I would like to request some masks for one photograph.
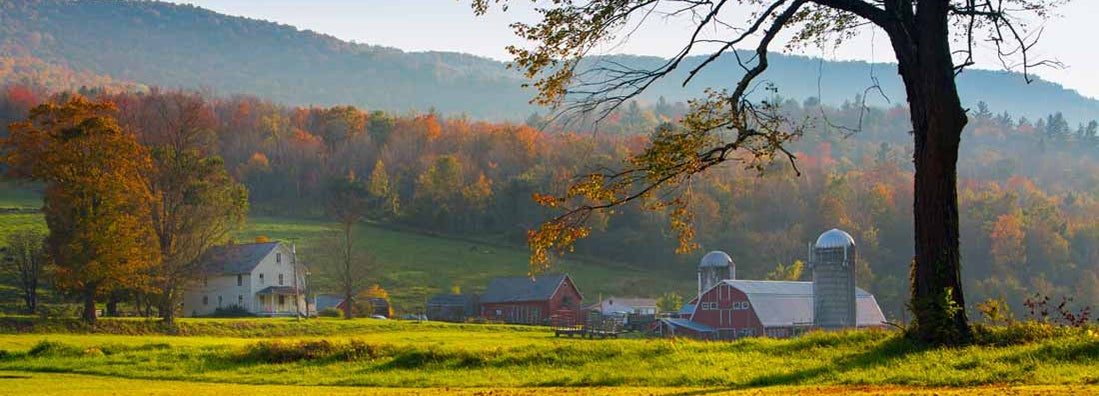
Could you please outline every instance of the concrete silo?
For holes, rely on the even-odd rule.
[[[813,317],[814,325],[823,329],[839,329],[856,327],[856,279],[855,266],[857,251],[854,239],[847,233],[838,229],[832,229],[820,235],[811,250],[810,262],[813,280]]]
[[[735,279],[735,265],[729,255],[721,251],[711,251],[702,257],[698,270],[698,294],[700,295],[723,280],[730,279]]]

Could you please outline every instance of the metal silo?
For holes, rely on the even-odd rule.
[[[856,328],[856,281],[855,266],[857,251],[854,239],[847,233],[838,229],[832,229],[820,235],[812,248],[810,261],[813,279],[813,318],[815,326],[824,329]]]
[[[729,255],[721,251],[711,251],[702,257],[698,270],[698,293],[699,295],[713,287],[723,280],[730,279],[735,279],[735,265]]]

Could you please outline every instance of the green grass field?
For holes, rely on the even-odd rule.
[[[9,317],[0,325],[0,371],[7,379],[0,380],[33,394],[48,391],[83,393],[82,388],[37,388],[32,384],[69,378],[89,378],[82,386],[102,392],[118,385],[140,390],[145,384],[178,393],[187,388],[199,393],[278,389],[300,389],[308,393],[341,393],[349,387],[380,387],[379,393],[457,388],[464,392],[491,389],[509,392],[541,391],[601,394],[656,394],[719,391],[760,391],[772,394],[832,392],[926,392],[942,394],[962,390],[1000,394],[1004,392],[1099,392],[1099,337],[1081,330],[1038,341],[1006,346],[975,346],[953,349],[921,349],[891,332],[818,333],[791,340],[756,338],[727,343],[656,339],[589,340],[555,338],[548,329],[522,326],[464,325],[394,321],[322,319],[296,322],[291,319],[186,319],[180,325],[190,336],[154,334],[58,334],[56,324],[37,322],[38,327],[15,329]],[[139,319],[106,326],[101,331],[126,332],[144,326]],[[343,388],[283,388],[278,386],[314,386]],[[294,334],[269,337],[263,334]]]

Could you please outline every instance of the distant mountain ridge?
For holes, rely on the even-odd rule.
[[[479,118],[521,120],[537,109],[527,103],[534,93],[519,87],[525,81],[501,62],[468,54],[448,52],[406,52],[391,48],[342,41],[334,37],[266,21],[224,15],[193,6],[143,1],[94,0],[12,0],[0,5],[0,57],[34,58],[67,69],[141,84],[177,88],[206,88],[220,94],[246,93],[292,105],[352,104],[363,108],[396,111],[435,109],[446,114],[463,113]],[[1034,118],[1061,110],[1073,123],[1099,118],[1099,102],[1044,80],[1026,86],[1021,75],[1004,72],[969,70],[958,79],[964,102],[970,106],[983,99],[991,109]],[[818,70],[823,70],[819,92],[823,102],[837,104],[861,94],[870,83],[869,62],[822,62],[814,58],[774,54],[765,77],[777,85],[781,96],[801,100],[818,94]],[[673,75],[655,84],[640,100],[653,103],[660,95],[671,101],[682,101],[699,96],[704,88],[730,86],[740,69],[729,55],[702,72],[685,90],[679,86],[687,70],[702,59],[693,57]],[[875,73],[892,104],[904,104],[903,89],[892,64],[875,64]],[[660,57],[608,56],[636,68],[660,64]]]

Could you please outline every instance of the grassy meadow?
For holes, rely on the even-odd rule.
[[[116,378],[125,386],[181,381],[200,392],[277,386],[382,387],[378,392],[418,389],[506,389],[517,392],[529,388],[592,393],[657,394],[673,392],[760,390],[776,394],[810,391],[939,392],[943,387],[990,391],[1099,392],[1099,336],[1082,330],[1060,332],[1054,337],[1004,346],[975,346],[951,349],[921,349],[893,332],[873,331],[816,333],[790,340],[755,338],[728,343],[657,339],[588,340],[555,338],[550,330],[536,327],[404,322],[400,321],[317,319],[297,322],[292,319],[184,319],[179,326],[184,336],[159,333],[145,320],[123,319],[79,335],[65,324],[39,319],[7,317],[0,324],[0,373],[12,378],[2,383],[23,383],[30,390],[35,379],[85,375],[108,389]],[[329,388],[315,388],[324,395]]]

